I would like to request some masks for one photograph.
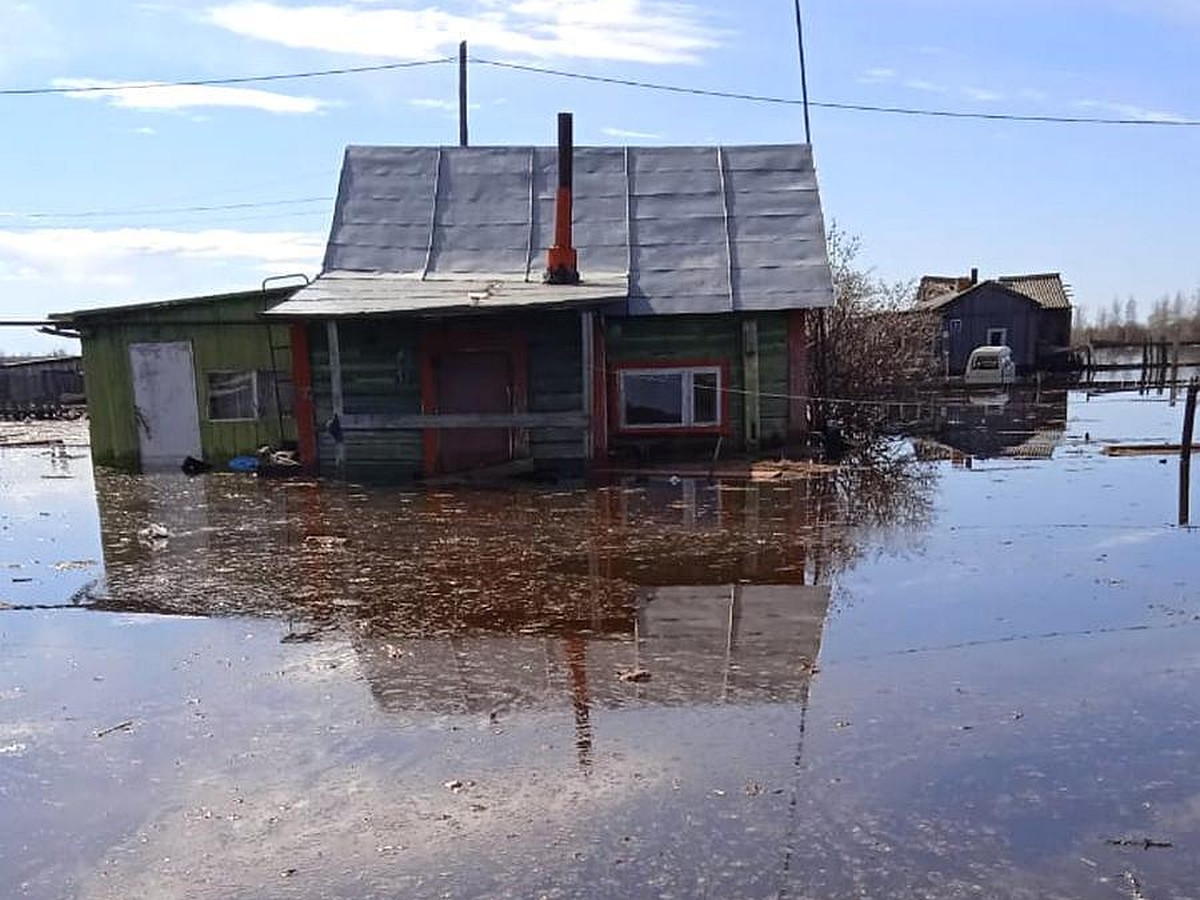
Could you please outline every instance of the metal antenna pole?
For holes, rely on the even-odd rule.
[[[805,47],[804,43],[802,17],[800,4],[800,0],[794,0],[798,44],[805,134],[805,142],[811,145],[811,132],[807,81]]]

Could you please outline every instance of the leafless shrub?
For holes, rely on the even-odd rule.
[[[937,373],[937,358],[931,351],[938,327],[937,316],[911,311],[914,288],[912,282],[886,282],[859,264],[860,238],[846,233],[835,222],[827,233],[836,304],[827,312],[823,394],[830,399],[821,411],[828,422],[839,429],[853,448],[874,449],[895,419],[899,402],[915,399],[917,386]]]

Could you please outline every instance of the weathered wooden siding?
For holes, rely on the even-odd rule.
[[[1034,301],[1022,298],[996,285],[986,284],[942,308],[944,330],[949,331],[949,361],[951,374],[963,374],[970,351],[986,344],[988,330],[994,328],[1008,328],[1007,341],[1019,370],[1033,369],[1036,361],[1039,315],[1041,311]],[[956,331],[951,326],[952,320],[959,320],[961,324]]]
[[[338,323],[345,415],[409,416],[421,412],[420,353],[423,336],[446,325],[446,319],[430,324],[414,318],[379,318],[368,321],[342,320]],[[527,344],[529,413],[576,412],[582,408],[581,332],[578,312],[545,312],[496,317],[494,329],[520,334]],[[346,478],[359,480],[402,481],[421,477],[424,467],[422,431],[418,429],[381,429],[345,431]],[[328,339],[324,322],[309,325],[314,399],[318,429],[318,454],[322,474],[334,475],[335,445],[325,426],[333,415]],[[571,428],[531,428],[528,434],[529,454],[538,465],[579,467],[584,455],[584,432]]]
[[[743,321],[751,317],[758,323],[760,443],[763,448],[784,444],[787,432],[788,354],[786,313],[748,314],[611,318],[606,321],[606,349],[609,368],[626,363],[714,360],[728,363],[729,419],[731,434],[722,442],[725,449],[734,453],[746,447],[744,407],[746,400],[742,361],[743,349]],[[632,438],[613,435],[612,442],[614,449],[648,441],[682,447],[692,444],[715,446],[716,437],[676,438]]]
[[[81,323],[85,381],[88,404],[93,458],[97,464],[135,470],[140,465],[128,347],[131,342],[188,341],[192,344],[202,445],[206,461],[220,466],[236,455],[251,453],[263,445],[277,446],[296,440],[295,422],[285,415],[281,424],[275,412],[267,413],[254,422],[208,422],[207,372],[218,371],[276,371],[288,378],[291,366],[288,326],[256,322],[257,313],[280,298],[272,294],[250,297],[212,298],[198,302],[90,317]]]
[[[526,332],[529,336],[529,411],[534,412],[577,412],[583,408],[582,359],[580,318],[578,313],[557,313],[531,321]],[[529,431],[531,455],[536,462],[555,461],[555,465],[571,465],[570,460],[580,464],[585,454],[583,430],[571,428],[536,428]]]
[[[418,351],[419,324],[412,320],[382,319],[366,321],[342,320],[338,325],[345,414],[394,415],[417,414],[421,409]],[[420,430],[382,430],[374,431],[352,431],[345,433],[346,478],[384,481],[412,480],[422,473],[422,442]],[[318,457],[322,474],[334,475],[335,444],[325,427],[333,415],[328,340],[324,321],[309,325],[314,401],[318,431]]]

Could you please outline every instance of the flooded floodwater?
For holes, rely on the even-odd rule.
[[[598,488],[428,492],[220,474],[133,476],[93,470],[81,449],[0,448],[0,897],[20,898],[233,897],[1195,897],[1200,880],[1200,597],[1196,531],[1174,527],[1177,463],[1152,456],[1107,458],[1106,442],[1177,442],[1181,411],[1153,397],[1066,395],[949,409],[906,465],[745,482],[652,478]]]

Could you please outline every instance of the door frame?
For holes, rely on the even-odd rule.
[[[439,411],[436,364],[436,357],[448,353],[503,352],[509,355],[512,377],[512,413],[522,413],[528,411],[528,341],[522,333],[515,330],[499,331],[480,326],[443,326],[425,330],[418,344],[418,359],[420,378],[421,411],[423,415],[436,415]],[[440,469],[439,428],[423,428],[422,433],[423,469],[426,476],[437,475]],[[529,451],[528,428],[512,428],[510,432],[513,457],[518,458]]]
[[[178,340],[161,340],[131,341],[126,344],[126,359],[129,365],[131,404],[140,470],[145,470],[148,462],[154,467],[169,457],[150,456],[146,453],[144,429],[145,420],[138,396],[138,380],[134,362],[135,348],[169,345],[186,349],[187,361],[187,380],[190,387],[191,407],[195,424],[195,439],[194,450],[186,450],[185,455],[195,454],[203,457],[203,436],[194,347],[190,339]],[[171,458],[173,465],[183,461]],[[149,431],[149,425],[145,424],[145,430]]]

